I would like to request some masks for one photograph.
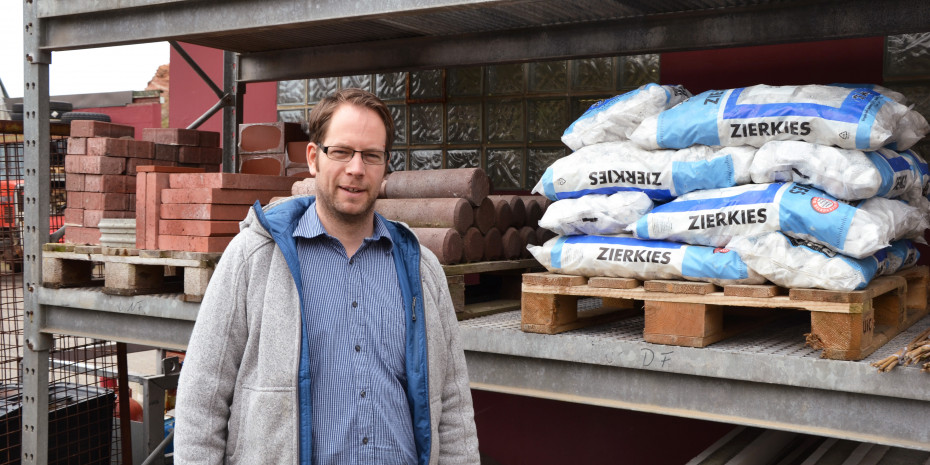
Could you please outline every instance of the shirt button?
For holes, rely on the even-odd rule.
[[[362,443],[363,445],[367,445],[367,444],[369,440],[367,437],[366,437],[362,439]]]
[[[356,352],[360,352],[361,348],[361,346],[359,345],[355,345],[355,350]]]
[[[361,391],[360,396],[361,394],[362,399],[363,398],[366,396],[366,392],[365,391]]]
[[[358,305],[356,301],[353,301],[352,303],[352,307],[355,308],[357,308]]]

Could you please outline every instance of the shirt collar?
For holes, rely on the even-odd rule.
[[[311,239],[321,236],[332,237],[327,232],[321,222],[316,210],[316,204],[314,201],[306,210],[294,231],[293,236]],[[379,241],[385,243],[389,252],[393,247],[393,241],[384,221],[377,213],[374,217],[374,227],[373,234],[364,240],[367,242]]]

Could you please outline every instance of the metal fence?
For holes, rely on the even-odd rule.
[[[50,351],[48,447],[49,464],[123,464],[119,429],[114,416],[116,401],[112,380],[118,371],[115,344],[106,341],[68,336],[56,336],[54,348]],[[23,242],[24,152],[22,123],[17,121],[0,121],[0,464],[21,462],[21,429],[23,309],[24,303],[22,276],[23,260]],[[49,159],[51,180],[50,205],[50,234],[64,225],[64,213],[67,206],[64,163],[69,125],[52,123]]]

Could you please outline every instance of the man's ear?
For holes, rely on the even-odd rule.
[[[307,147],[307,160],[309,168],[309,172],[311,176],[315,177],[317,173],[316,168],[316,163],[317,157],[319,153],[319,148],[314,142],[310,142]]]

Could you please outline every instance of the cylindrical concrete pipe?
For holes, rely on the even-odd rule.
[[[499,230],[495,228],[491,228],[488,232],[484,234],[484,254],[483,259],[486,261],[500,260],[502,256],[502,236]]]
[[[490,188],[489,178],[482,168],[460,168],[457,169],[416,170],[392,172],[388,178],[385,187],[385,196],[390,199],[409,198],[464,198],[474,205],[479,205],[488,195]]]
[[[461,261],[463,253],[463,242],[462,237],[455,229],[449,228],[411,228],[419,239],[420,243],[435,254],[442,265],[449,265],[458,263]]]
[[[521,249],[525,247],[524,242],[521,238],[519,232],[516,228],[511,227],[506,229],[502,235],[502,252],[505,259],[512,260],[520,257],[521,253]]]
[[[467,262],[477,262],[482,260],[484,255],[484,246],[485,240],[479,229],[476,227],[470,227],[463,235],[464,260]]]
[[[493,202],[489,199],[485,198],[477,207],[474,207],[473,218],[474,216],[474,221],[473,225],[479,229],[482,234],[486,234],[496,223],[496,211]]]
[[[488,196],[492,201],[503,200],[507,201],[510,206],[512,217],[512,221],[510,226],[512,226],[518,229],[525,225],[526,217],[526,212],[525,205],[521,197],[517,195],[490,195]]]
[[[535,228],[538,226],[539,219],[542,218],[543,213],[542,204],[538,199],[544,199],[544,197],[538,196],[521,196],[525,207],[525,225]]]
[[[306,178],[302,180],[295,182],[292,186],[291,191],[292,195],[315,195],[315,178]]]
[[[535,229],[528,226],[524,226],[519,229],[519,233],[524,244],[523,250],[521,250],[521,256],[525,258],[531,257],[533,255],[526,248],[527,245],[538,245],[538,241],[537,234]]]
[[[461,233],[465,232],[472,224],[474,220],[473,209],[467,200],[456,198],[446,198],[442,199],[378,199],[375,203],[375,210],[388,219],[401,221],[412,227],[429,228],[452,228]]]
[[[503,199],[492,199],[488,197],[494,206],[495,212],[495,227],[501,231],[504,231],[512,225],[512,212],[509,203]]]

